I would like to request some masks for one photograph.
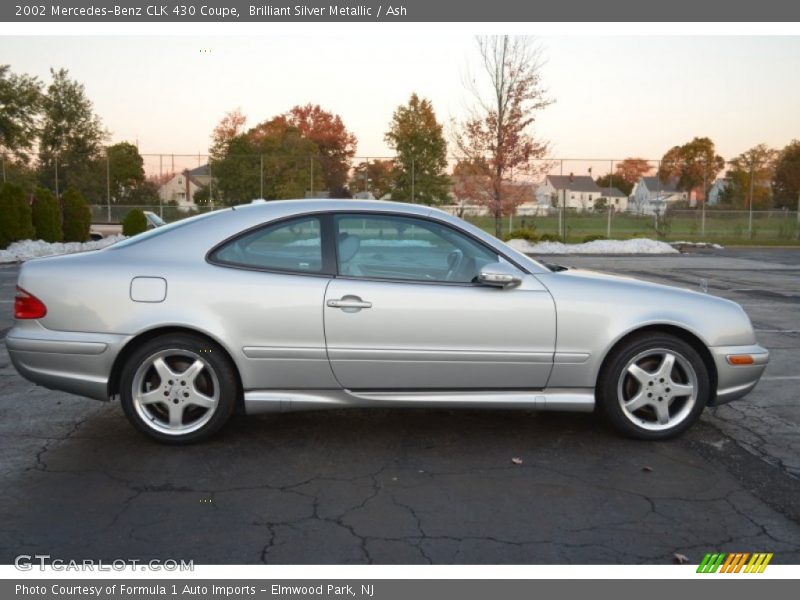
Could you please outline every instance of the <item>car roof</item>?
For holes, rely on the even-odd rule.
[[[523,264],[532,272],[550,272],[546,267],[501,242],[481,229],[446,212],[427,205],[375,200],[331,199],[302,199],[298,200],[277,200],[238,205],[201,215],[140,234],[142,244],[136,237],[117,244],[136,254],[162,257],[169,255],[174,257],[196,255],[200,249],[203,255],[214,246],[248,229],[282,218],[324,212],[381,212],[430,217],[443,221],[468,232],[517,262]]]

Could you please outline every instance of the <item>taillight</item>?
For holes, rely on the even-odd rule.
[[[15,299],[15,319],[39,319],[44,317],[47,313],[47,309],[43,302],[17,285]]]

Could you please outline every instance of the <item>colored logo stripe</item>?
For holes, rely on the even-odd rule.
[[[763,573],[773,556],[773,553],[743,553],[707,553],[697,568],[696,573]]]

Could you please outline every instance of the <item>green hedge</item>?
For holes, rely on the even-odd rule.
[[[50,190],[43,188],[38,188],[35,193],[32,211],[32,219],[36,238],[48,242],[58,242],[62,241],[63,235],[61,227],[61,212],[57,201]]]
[[[32,222],[31,208],[24,189],[20,186],[10,183],[2,183],[0,187],[0,248],[5,248],[11,243],[15,241],[34,238],[35,232]]]
[[[142,209],[133,209],[128,212],[123,221],[122,226],[122,233],[126,236],[134,236],[147,230],[147,219]]]
[[[65,242],[84,242],[88,240],[91,223],[91,211],[83,196],[78,190],[73,187],[69,187],[64,193],[62,197],[63,209],[63,238]]]

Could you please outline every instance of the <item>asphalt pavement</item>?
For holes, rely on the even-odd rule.
[[[548,261],[621,273],[675,285],[695,288],[705,279],[710,292],[739,301],[751,317],[760,342],[771,350],[772,360],[760,385],[744,400],[707,411],[698,425],[676,441],[652,443],[623,439],[594,415],[468,410],[350,410],[235,418],[218,436],[205,444],[176,448],[157,445],[133,431],[117,406],[37,388],[17,375],[0,343],[0,563],[12,562],[16,555],[42,553],[64,559],[193,559],[197,564],[262,563],[674,563],[678,553],[697,563],[709,550],[775,552],[774,563],[800,563],[800,375],[796,366],[800,353],[800,250],[730,250],[658,257],[548,257]],[[0,333],[10,325],[16,267],[0,267]]]

